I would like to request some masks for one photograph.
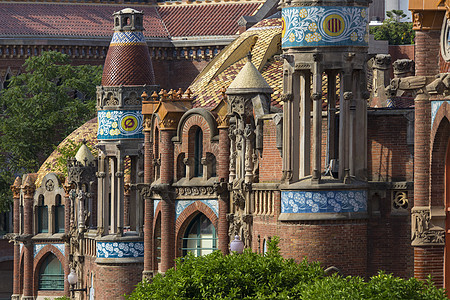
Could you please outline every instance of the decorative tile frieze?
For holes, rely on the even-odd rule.
[[[197,201],[203,202],[205,204],[213,211],[216,216],[218,216],[219,207],[218,205],[218,201],[214,199],[215,200],[177,200],[175,205],[176,213],[176,220],[186,208]]]
[[[39,252],[46,246],[48,245],[46,244],[34,244],[34,257],[36,257]],[[64,257],[65,255],[65,245],[61,243],[57,243],[59,244],[50,244],[56,248],[61,252]],[[21,244],[21,252],[22,250],[23,244]]]
[[[98,132],[97,137],[99,140],[106,139],[122,139],[126,138],[130,139],[143,138],[143,132],[142,134],[143,124],[143,118],[141,112],[136,110],[118,111],[120,110],[103,110],[98,112]]]
[[[347,191],[344,190],[340,191],[281,191],[281,213],[337,213],[360,212],[367,212],[367,191],[363,190],[353,190]]]
[[[439,109],[442,105],[445,102],[449,103],[450,101],[431,101],[431,126],[434,122],[434,120]]]
[[[97,258],[135,258],[144,256],[144,242],[97,242],[97,247],[96,245],[97,250],[96,254]]]
[[[282,37],[282,47],[308,47],[337,45],[340,46],[368,46],[368,16],[366,7],[347,7],[325,6],[315,6],[313,7],[290,7],[282,9],[282,20],[283,24]]]

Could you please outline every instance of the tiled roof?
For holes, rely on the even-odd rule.
[[[0,7],[0,36],[59,36],[94,37],[108,37],[112,36],[113,30],[112,14],[131,5],[99,5],[52,3],[7,3],[1,2]],[[144,11],[144,25],[147,37],[167,37],[168,33],[163,24],[156,10],[156,7],[146,6],[137,8]]]
[[[234,35],[238,33],[238,26],[237,21],[242,16],[252,16],[263,3],[230,3],[228,4],[192,5],[176,6],[178,5],[168,6],[161,6],[158,10],[161,17],[171,36],[175,37],[182,36]]]
[[[69,144],[69,139],[77,144],[81,143],[85,138],[88,145],[93,147],[97,142],[97,118],[94,118],[84,124],[80,127],[74,131],[61,142],[57,147],[63,147]],[[35,185],[40,187],[42,179],[48,174],[52,172],[57,173],[61,173],[63,172],[62,168],[58,165],[57,160],[61,155],[56,149],[46,160],[41,166],[38,172],[38,176]]]
[[[219,54],[199,75],[190,88],[194,93],[194,98],[193,107],[200,107],[211,108],[215,107],[221,98],[220,90],[223,86],[227,88],[242,68],[246,61],[246,54],[251,50],[253,63],[273,90],[271,102],[273,106],[281,107],[282,103],[280,101],[282,89],[282,62],[273,59],[273,55],[280,52],[281,19],[268,19],[260,22],[249,30],[242,34]]]
[[[184,4],[160,5],[154,6],[130,3],[122,5],[101,4],[51,3],[17,3],[0,1],[0,37],[11,37],[30,36],[35,37],[52,36],[75,37],[111,37],[113,33],[112,13],[128,7],[144,11],[144,33],[146,37],[162,38],[170,36],[179,37],[218,35],[236,35],[238,28],[237,21],[240,17],[253,15],[264,2],[258,0],[250,2],[196,3]]]

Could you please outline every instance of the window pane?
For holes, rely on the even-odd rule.
[[[64,290],[64,272],[61,264],[57,258],[53,255],[49,255],[42,264],[39,274],[39,290]]]

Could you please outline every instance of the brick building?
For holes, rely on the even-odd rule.
[[[431,47],[438,35],[430,29],[419,30],[416,48],[416,77],[413,61],[394,61],[394,81],[390,81],[390,56],[380,54],[372,59],[370,69],[365,65],[368,58],[367,3],[341,0],[330,6],[324,0],[311,7],[302,2],[280,2],[282,13],[265,19],[244,31],[206,65],[189,85],[189,89],[160,89],[191,78],[180,71],[176,82],[169,74],[158,70],[156,57],[148,53],[143,28],[149,30],[141,11],[124,9],[114,13],[114,34],[109,44],[101,86],[97,88],[98,117],[79,128],[65,139],[97,146],[93,154],[84,144],[68,165],[68,174],[60,174],[55,163],[57,152],[53,153],[36,174],[26,174],[14,182],[14,300],[70,294],[67,274],[73,269],[78,279],[76,297],[106,299],[129,293],[140,280],[173,267],[175,258],[190,252],[201,256],[217,249],[228,254],[229,243],[237,234],[247,246],[262,254],[272,236],[279,236],[282,255],[300,261],[305,257],[322,262],[324,267],[335,266],[345,275],[371,276],[382,270],[404,277],[443,274],[444,256],[443,230],[434,218],[445,221],[444,205],[440,210],[426,210],[429,192],[437,191],[444,195],[444,180],[439,190],[429,188],[430,170],[444,174],[445,165],[426,156],[432,150],[445,156],[447,143],[430,144],[428,136],[445,137],[445,124],[434,131],[423,127],[430,122],[432,107],[423,97],[447,85],[446,78],[422,77],[439,73],[438,49]],[[446,105],[442,98],[434,120],[446,120]],[[424,59],[435,59],[436,68],[430,70],[422,63]],[[255,21],[246,16],[240,20],[245,25]]]

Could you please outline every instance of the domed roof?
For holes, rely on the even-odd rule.
[[[247,62],[247,54],[251,50],[252,59],[252,63],[261,74],[267,83],[273,90],[271,101],[272,106],[282,107],[281,97],[282,89],[282,70],[283,64],[282,60],[274,58],[276,54],[281,54],[281,34],[282,26],[281,19],[277,18],[263,20],[252,27],[245,32],[219,53],[197,77],[190,87],[194,94],[193,107],[214,108],[222,97],[220,91],[222,87],[228,88],[241,70]]]
[[[142,12],[131,9],[125,9],[114,14],[115,18],[115,22],[114,26],[115,30],[109,47],[105,61],[101,84],[104,86],[118,86],[123,85],[127,86],[144,85],[154,85],[155,83],[153,67],[145,38],[142,31]]]
[[[58,146],[46,160],[41,166],[37,174],[37,178],[35,184],[36,186],[40,186],[43,178],[49,173],[65,173],[64,168],[59,161],[62,155],[59,149],[68,148],[73,144],[77,145],[86,140],[86,144],[92,147],[97,144],[97,118],[93,118],[75,130],[61,142]]]

